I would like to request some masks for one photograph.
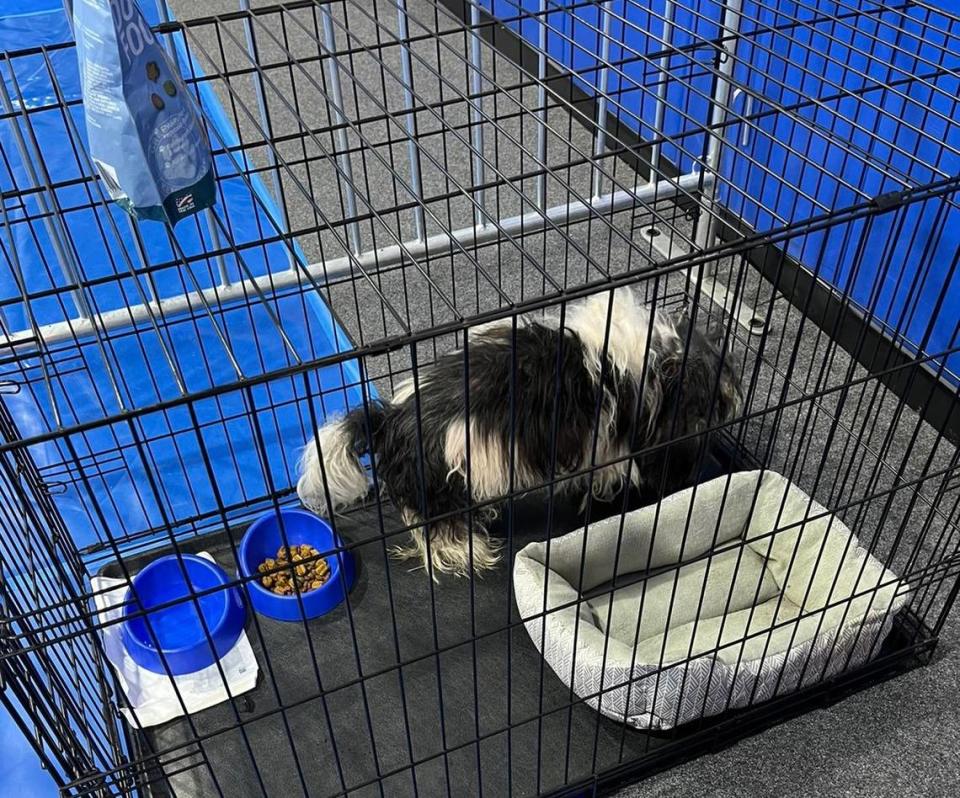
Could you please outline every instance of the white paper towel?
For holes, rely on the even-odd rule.
[[[254,689],[258,675],[258,665],[247,635],[243,632],[234,647],[221,658],[220,662],[226,685],[216,664],[195,672],[171,677],[142,668],[130,656],[123,645],[120,622],[100,628],[107,658],[115,669],[130,706],[121,710],[131,725],[143,727],[154,726],[185,714],[199,711]],[[122,615],[124,601],[129,584],[126,579],[95,577],[90,580],[100,622],[116,621]],[[198,555],[214,562],[210,553],[202,552]]]

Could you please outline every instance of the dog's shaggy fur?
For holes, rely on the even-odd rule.
[[[595,295],[569,309],[564,325],[523,319],[495,323],[470,330],[467,358],[462,350],[445,355],[418,373],[418,385],[409,380],[399,385],[390,403],[375,403],[324,424],[303,452],[297,491],[304,505],[323,515],[362,500],[370,488],[359,458],[368,452],[375,455],[379,482],[413,530],[410,542],[394,549],[395,555],[413,560],[434,572],[468,573],[493,567],[498,562],[498,544],[486,534],[500,496],[536,489],[558,478],[557,489],[591,492],[596,499],[611,500],[629,481],[649,495],[664,495],[690,484],[702,459],[708,428],[735,416],[743,402],[736,371],[720,340],[680,320],[650,314],[629,289]],[[468,500],[484,505],[467,520]],[[651,447],[690,435],[689,439],[647,451]]]

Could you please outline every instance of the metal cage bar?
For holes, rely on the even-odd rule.
[[[214,12],[169,0],[153,28],[177,62],[210,130],[219,203],[211,213],[169,231],[117,220],[86,151],[64,42],[5,51],[0,116],[0,405],[0,686],[4,701],[67,795],[434,795],[589,794],[929,658],[960,588],[960,451],[946,431],[959,403],[960,326],[947,318],[960,260],[956,236],[960,18],[928,4],[801,0],[782,7],[745,0],[375,0],[294,0]],[[123,622],[265,584],[239,567],[244,530],[257,516],[275,517],[283,547],[293,542],[281,514],[303,496],[304,448],[314,447],[333,543],[304,561],[361,562],[360,582],[322,622],[305,617],[307,593],[294,577],[297,618],[284,625],[254,615],[245,633],[262,675],[252,692],[236,694],[219,659],[214,669],[228,700],[193,714],[175,682],[178,716],[160,729],[127,722],[138,713],[113,667],[111,640]],[[225,566],[228,582],[149,608],[137,599],[117,618],[102,613],[93,576],[129,580],[154,557],[203,551]],[[542,545],[549,579],[528,613],[511,572],[529,544]],[[725,518],[735,510],[745,531],[763,511],[775,519],[748,541],[760,551],[758,577],[743,537],[720,538]],[[852,529],[864,555],[841,573],[856,539],[800,551],[809,529]],[[588,550],[603,536],[612,544],[610,577],[590,584]],[[764,504],[761,478],[777,474],[802,491]],[[556,618],[568,618],[570,661],[550,661]],[[772,546],[795,538],[779,561],[778,591],[763,599]],[[364,501],[337,501],[345,475],[371,489]],[[601,635],[596,680],[578,682],[594,636]],[[649,541],[631,549],[633,512],[652,518]],[[719,504],[705,522],[696,506],[719,489]],[[867,626],[857,608],[890,598]],[[755,488],[736,493],[742,471],[759,474]],[[52,124],[62,140],[58,155],[43,137]],[[27,63],[46,91],[20,78]],[[874,561],[886,575],[864,580]],[[652,564],[670,545],[680,554]]]

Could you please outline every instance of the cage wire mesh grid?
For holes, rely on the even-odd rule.
[[[521,546],[635,507],[636,495],[589,504],[586,516],[558,491],[555,473],[537,494],[508,490],[494,534],[505,539],[504,561],[491,575],[433,580],[387,555],[411,526],[385,498],[331,519],[361,568],[342,609],[320,620],[282,625],[252,614],[247,628],[263,673],[256,691],[157,728],[135,731],[118,715],[125,698],[105,657],[91,576],[131,576],[159,553],[209,551],[232,573],[242,529],[259,514],[295,502],[295,458],[323,419],[383,397],[465,343],[465,331],[486,322],[565,313],[568,304],[623,285],[664,313],[690,308],[721,326],[735,356],[746,399],[736,419],[701,430],[700,478],[754,467],[782,472],[848,525],[874,557],[899,576],[908,602],[870,666],[829,682],[832,691],[928,656],[958,590],[957,451],[940,426],[927,424],[935,394],[909,401],[911,387],[931,379],[954,398],[958,317],[938,311],[947,303],[960,251],[949,222],[957,200],[958,17],[924,3],[824,2],[471,2],[427,0],[327,2],[168,4],[147,12],[202,107],[216,159],[219,204],[174,232],[131,222],[111,206],[86,152],[73,46],[61,21],[36,42],[8,44],[2,62],[3,250],[3,425],[0,546],[3,700],[68,795],[490,795],[592,790],[793,712],[814,690],[658,735],[640,733],[597,715],[544,664],[516,613],[508,571]],[[609,464],[587,460],[584,474]]]

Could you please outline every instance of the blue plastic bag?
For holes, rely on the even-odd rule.
[[[72,0],[72,12],[90,153],[112,198],[136,217],[174,223],[215,203],[216,198],[212,157],[209,142],[194,100],[134,0]]]

